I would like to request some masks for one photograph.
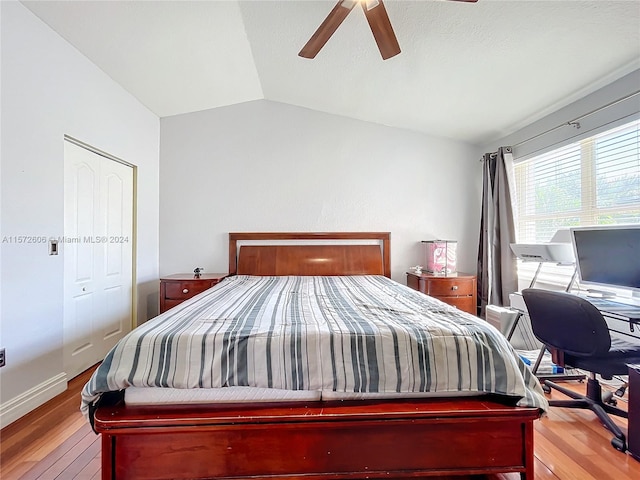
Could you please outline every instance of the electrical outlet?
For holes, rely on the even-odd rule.
[[[6,363],[5,350],[5,348],[1,348],[3,349],[0,349],[0,367],[4,367]]]

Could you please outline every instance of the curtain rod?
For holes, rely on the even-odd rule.
[[[580,120],[581,120],[601,111],[624,101],[635,96],[640,94],[640,90],[631,93],[598,108],[588,112],[570,121],[563,123],[515,144],[511,147],[518,147],[531,141],[567,126],[572,126],[577,129],[581,128]],[[493,158],[498,152],[494,152],[489,154]],[[484,156],[480,158],[480,162],[484,161]]]
[[[493,153],[488,153],[482,156],[479,161],[482,162],[485,160],[486,155],[489,155],[490,159],[492,159],[496,158],[497,154],[497,152],[491,152]],[[505,147],[501,147],[506,149],[507,153],[512,153],[512,147],[510,146],[503,146]]]
[[[572,126],[577,129],[581,128],[580,120],[581,120],[601,111],[624,101],[630,98],[640,94],[640,90],[636,91],[600,107],[584,114],[570,121],[563,123],[520,142],[512,146],[517,147],[529,142],[542,136],[555,131],[566,126]]]

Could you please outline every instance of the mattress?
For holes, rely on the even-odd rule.
[[[249,402],[253,403],[268,402],[300,402],[317,401],[321,399],[321,391],[271,389],[267,388],[235,386],[223,388],[198,389],[155,388],[133,387],[127,388],[124,393],[125,404],[132,405],[177,404],[226,403]]]
[[[240,387],[294,391],[321,392],[321,398],[376,394],[390,395],[434,393],[450,397],[466,392],[472,395],[493,394],[507,396],[514,403],[546,410],[548,403],[538,381],[499,331],[483,320],[382,276],[361,275],[357,276],[306,277],[292,276],[273,277],[234,276],[140,326],[128,334],[112,349],[83,388],[81,409],[86,415],[105,392],[128,390],[132,387],[186,390],[201,390]],[[205,395],[201,392],[189,392],[192,396]]]
[[[252,387],[232,387],[208,389],[186,389],[130,387],[124,391],[125,403],[129,405],[195,404],[212,403],[243,403],[296,402],[355,400],[374,400],[408,398],[449,398],[478,396],[477,392],[387,392],[383,393],[353,392],[316,391],[296,390],[298,391]]]

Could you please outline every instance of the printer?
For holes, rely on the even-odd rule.
[[[543,262],[554,263],[561,265],[570,265],[574,264],[575,260],[573,249],[571,242],[570,233],[569,229],[559,229],[553,236],[550,242],[545,242],[536,244],[526,243],[510,243],[511,249],[517,257],[523,261]]]

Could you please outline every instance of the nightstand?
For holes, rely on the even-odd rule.
[[[445,276],[425,273],[419,274],[407,272],[407,286],[440,300],[459,309],[477,316],[477,307],[476,276],[463,273],[452,274]]]
[[[229,275],[225,273],[203,274],[196,278],[193,274],[177,274],[166,276],[160,279],[160,314],[190,298],[218,284],[221,280]]]

